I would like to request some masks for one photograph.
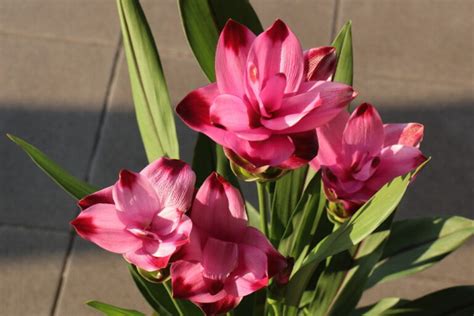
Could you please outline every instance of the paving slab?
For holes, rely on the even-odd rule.
[[[32,37],[38,37],[48,39],[56,39],[67,40],[73,42],[92,42],[113,44],[115,36],[119,29],[119,23],[116,11],[116,6],[115,1],[77,0],[2,0],[0,3],[0,32],[10,33]]]
[[[0,225],[0,303],[1,309],[0,314],[13,316],[18,315],[49,315],[55,299],[56,291],[61,274],[61,270],[69,238],[68,234],[61,232],[43,231],[35,229],[29,229]]]
[[[416,80],[432,82],[454,83],[472,87],[474,81],[472,52],[474,43],[472,36],[474,4],[471,0],[421,0],[417,1],[403,0],[399,1],[383,0],[341,0],[337,22],[338,27],[351,18],[353,22],[353,29],[355,64],[356,76],[364,75],[371,78],[379,75],[404,80]]]
[[[255,0],[251,2],[262,23],[264,29],[268,27],[277,19],[281,19],[290,26],[293,32],[297,35],[300,40],[302,45],[305,49],[318,46],[326,46],[331,42],[332,22],[334,17],[335,1],[329,0],[315,0],[311,1],[305,0],[298,0],[294,1],[290,0],[275,1],[271,0]]]
[[[67,315],[81,316],[94,315],[98,315],[98,312],[84,304],[91,300],[95,300],[126,308],[139,310],[149,315],[151,310],[137,289],[128,271],[126,263],[120,255],[110,253],[90,243],[79,238],[75,238],[73,249],[66,268],[63,289],[60,295],[57,308],[54,315],[58,316]]]
[[[61,165],[78,177],[84,178],[99,121],[116,47],[112,45],[90,45],[59,41],[55,41],[11,35],[0,34],[1,47],[0,54],[0,132],[3,136],[8,132],[23,138],[40,148]],[[4,167],[0,176],[2,187],[0,202],[0,223],[8,223],[55,228],[68,229],[68,221],[76,211],[71,199],[35,167],[22,151],[2,136],[0,140],[0,150]]]

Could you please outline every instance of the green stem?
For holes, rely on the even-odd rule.
[[[261,182],[257,182],[258,200],[259,204],[260,220],[260,224],[262,232],[268,237],[269,236],[268,227],[268,221],[267,217],[268,211],[268,202],[266,194],[265,185],[266,187],[265,183]]]
[[[178,310],[179,314],[184,316],[183,312],[182,312],[180,307],[176,300],[174,299],[172,295],[172,291],[170,286],[169,281],[166,281],[162,283],[164,287],[168,293],[170,298],[173,303],[173,304],[177,310]]]

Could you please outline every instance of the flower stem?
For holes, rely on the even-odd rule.
[[[259,182],[257,182],[258,199],[259,203],[260,220],[260,224],[262,232],[268,237],[269,236],[268,227],[268,221],[267,217],[268,213],[268,202],[266,194],[265,183]]]

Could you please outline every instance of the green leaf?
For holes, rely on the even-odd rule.
[[[349,316],[378,316],[383,314],[386,310],[406,303],[410,301],[394,297],[388,297],[383,299],[382,299],[375,304],[365,307],[359,308],[353,311]]]
[[[301,260],[305,258],[307,253],[310,249],[311,243],[316,233],[330,234],[332,225],[327,225],[328,222],[326,217],[325,202],[326,200],[322,189],[320,173],[310,181],[306,188],[291,217],[288,221],[283,237],[280,243],[279,249],[282,254],[288,256]]]
[[[181,18],[187,39],[194,54],[202,69],[210,81],[215,81],[214,61],[215,55],[215,51],[219,34],[219,30],[212,13],[208,0],[178,0]]]
[[[388,244],[384,251],[382,259],[373,270],[366,286],[368,288],[376,284],[406,276],[422,271],[432,266],[459,247],[474,234],[474,221],[462,217],[455,216],[446,218],[430,218],[402,220],[394,223]]]
[[[295,210],[296,206],[302,195],[306,173],[308,167],[304,167],[289,172],[284,176],[276,181],[274,193],[274,197],[272,202],[270,234],[270,239],[274,245],[282,238],[291,216]]]
[[[376,228],[388,218],[395,209],[403,196],[411,179],[427,162],[426,162],[414,171],[402,176],[396,178],[384,186],[352,216],[350,220],[341,225],[336,231],[329,235],[316,245],[301,264],[295,264],[294,270],[286,291],[286,304],[298,307],[300,298],[319,263],[326,258],[350,248],[354,246],[371,234]]]
[[[146,315],[142,313],[135,310],[126,309],[118,307],[108,304],[97,301],[90,301],[86,303],[86,304],[93,308],[94,308],[104,313],[105,315],[110,316],[144,316]]]
[[[49,177],[74,198],[79,199],[97,190],[96,188],[76,178],[58,165],[38,149],[20,138],[9,134],[6,135],[15,143],[24,150],[37,166],[46,173]]]
[[[249,225],[254,226],[252,227],[259,228],[260,226],[260,216],[258,211],[257,210],[250,202],[246,201],[245,200],[246,211],[247,209],[247,214],[249,222]]]
[[[353,60],[352,37],[352,22],[348,21],[343,27],[332,44],[336,49],[337,58],[337,62],[336,71],[334,76],[333,81],[344,83],[353,86]]]
[[[212,172],[216,170],[216,144],[205,135],[200,133],[199,132],[198,136],[194,151],[192,166],[196,174],[196,186],[199,188],[204,181]]]
[[[117,0],[119,14],[131,85],[137,119],[148,160],[151,162],[160,157],[165,156],[172,158],[179,158],[179,148],[172,108],[169,95],[158,52],[154,42],[152,34],[139,1]]]
[[[427,315],[434,316],[443,316],[447,315],[454,316],[473,315],[474,311],[474,286],[456,286],[431,293],[415,300],[396,304],[392,307],[376,315],[389,315],[412,316],[423,316]]]
[[[248,0],[235,0],[231,1],[225,0],[210,0],[211,11],[214,13],[215,20],[219,29],[223,28],[228,19],[232,19],[246,26],[256,34],[263,32],[263,29],[258,17],[253,8]]]
[[[336,291],[325,297],[330,297],[323,305],[318,295],[318,291],[326,295],[326,287],[317,288],[315,300],[309,308],[311,315],[348,315],[356,306],[363,293],[364,286],[373,267],[380,258],[390,233],[390,227],[394,214],[393,212],[377,230],[362,241],[354,248],[350,257],[347,263],[336,265],[330,275],[332,277],[336,276],[338,280],[331,285],[326,282],[325,286],[337,286]],[[319,281],[323,280],[326,275],[324,272]],[[332,259],[342,255],[338,254],[330,258]],[[348,264],[351,265],[349,269],[343,266]]]
[[[170,286],[168,282],[160,283],[155,283],[147,281],[141,276],[133,265],[129,265],[129,270],[135,283],[144,297],[153,309],[161,315],[183,315],[181,316],[203,315],[200,309],[189,301],[174,299],[171,292]]]

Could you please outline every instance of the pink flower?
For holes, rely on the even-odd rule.
[[[423,136],[423,125],[416,123],[394,124],[383,124],[378,112],[372,105],[365,103],[355,109],[351,115],[345,111],[332,121],[317,130],[320,147],[317,157],[311,162],[312,167],[316,169],[322,168],[322,176],[327,197],[331,201],[341,203],[343,207],[342,213],[337,215],[344,217],[352,215],[357,209],[374,195],[382,186],[396,177],[404,174],[416,168],[426,159],[418,148]]]
[[[182,248],[171,268],[173,295],[177,298],[190,300],[200,306],[206,314],[214,314],[223,313],[235,307],[240,302],[241,298],[266,286],[271,277],[283,271],[287,266],[286,259],[274,249],[262,233],[255,228],[247,226],[247,219],[243,201],[238,191],[221,177],[214,173],[209,176],[197,193],[190,216],[193,222],[190,243]]]
[[[171,257],[180,247],[189,242],[189,237],[192,226],[191,220],[183,213],[191,206],[194,189],[195,175],[189,166],[180,160],[162,158],[147,166],[139,173],[122,170],[118,181],[112,186],[85,197],[79,202],[82,212],[71,223],[81,237],[94,243],[108,251],[121,254],[129,262],[144,270],[153,271],[166,267]]]
[[[286,169],[298,168],[313,159],[317,152],[317,139],[315,133],[315,128],[323,125],[336,116],[355,96],[353,89],[345,84],[326,81],[333,75],[336,60],[334,49],[329,47],[314,48],[304,53],[298,40],[284,22],[279,20],[257,37],[246,27],[229,19],[222,32],[217,45],[215,65],[216,75],[216,82],[191,92],[177,105],[177,114],[193,129],[203,133],[225,148],[227,154],[234,162],[251,171],[271,166]],[[232,159],[236,155],[243,159]]]

